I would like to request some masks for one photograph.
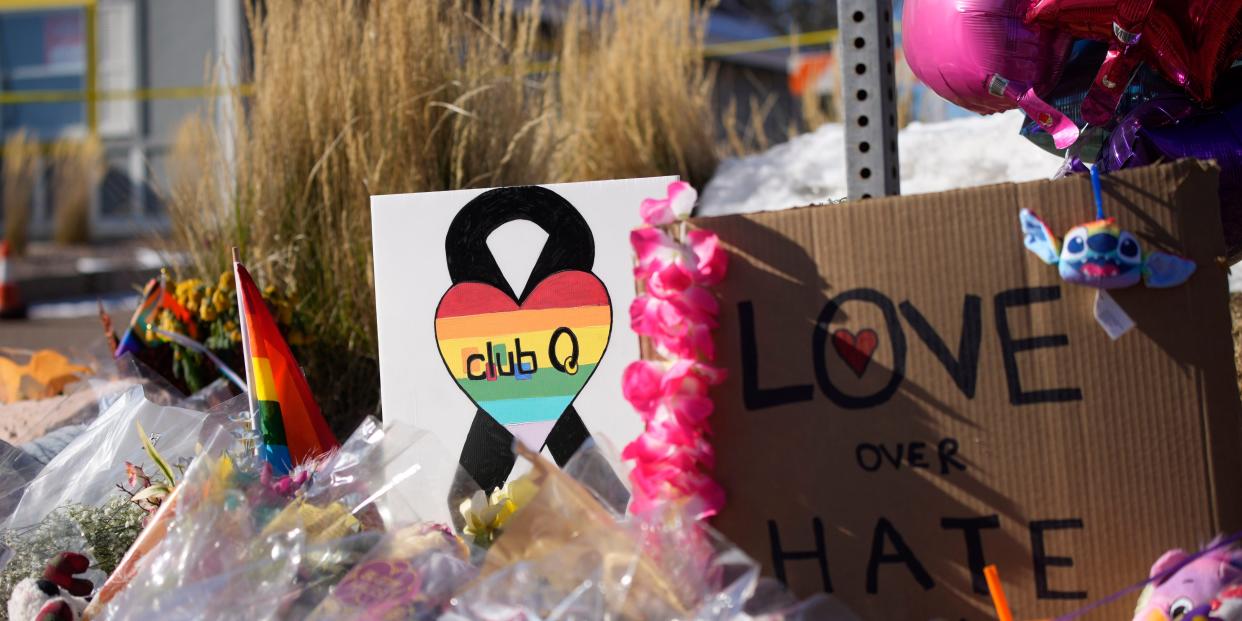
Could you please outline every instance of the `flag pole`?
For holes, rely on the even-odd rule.
[[[257,406],[253,366],[250,349],[250,333],[246,318],[246,301],[244,297],[242,283],[240,276],[241,261],[239,248],[235,246],[231,248],[235,286],[235,290],[238,306],[238,317],[246,379],[249,410],[249,435],[243,444],[247,451],[257,457],[259,443],[257,439],[258,430],[257,425]]]

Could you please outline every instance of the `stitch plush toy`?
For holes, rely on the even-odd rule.
[[[1218,598],[1236,599],[1238,589],[1229,589],[1242,583],[1242,552],[1234,548],[1223,548],[1208,553],[1186,564],[1189,554],[1179,549],[1168,551],[1152,566],[1150,576],[1156,577],[1184,563],[1175,573],[1151,584],[1143,591],[1135,611],[1134,621],[1153,621],[1157,620],[1188,621],[1206,613],[1206,618],[1219,619],[1217,612],[1228,604],[1228,610],[1237,609],[1242,602],[1226,601]],[[1231,612],[1228,621],[1242,620],[1242,616]],[[1208,548],[1216,546],[1214,541]]]
[[[93,588],[92,582],[73,576],[89,570],[89,560],[82,555],[70,552],[61,552],[48,564],[41,578],[25,578],[14,587],[7,605],[9,621],[75,621],[80,618]]]
[[[1130,232],[1121,230],[1113,218],[1104,218],[1075,227],[1067,233],[1063,242],[1059,241],[1046,224],[1030,210],[1021,209],[1020,220],[1026,248],[1035,254],[1046,263],[1058,266],[1060,275],[1065,281],[1099,289],[1113,289],[1133,286],[1143,279],[1148,287],[1158,288],[1171,287],[1184,283],[1194,272],[1196,264],[1184,258],[1159,252],[1143,253],[1138,239]]]

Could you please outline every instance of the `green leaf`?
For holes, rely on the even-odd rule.
[[[145,450],[150,457],[162,471],[170,485],[175,485],[176,481],[172,470],[166,461],[158,452],[151,442],[140,423],[136,421],[137,430]]]

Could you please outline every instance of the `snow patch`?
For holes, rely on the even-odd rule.
[[[1023,112],[1015,110],[999,114],[933,123],[913,123],[900,131],[899,150],[902,193],[908,195],[1005,182],[1020,182],[1050,178],[1060,167],[1061,159],[1042,150],[1017,133],[1023,119]],[[811,133],[798,136],[763,153],[725,161],[704,190],[696,215],[708,216],[774,210],[840,200],[846,196],[844,129],[842,124],[828,124]]]

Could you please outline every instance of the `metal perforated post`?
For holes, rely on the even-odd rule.
[[[843,81],[848,196],[850,200],[900,194],[900,183],[897,138],[897,107],[896,103],[893,5],[891,0],[838,0],[839,37],[837,45]]]

